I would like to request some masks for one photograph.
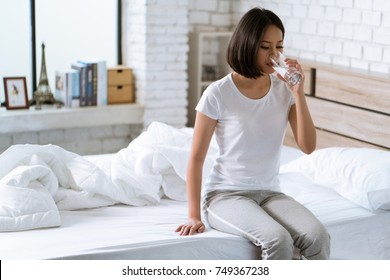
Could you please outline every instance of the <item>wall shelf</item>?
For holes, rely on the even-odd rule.
[[[233,32],[194,32],[190,34],[189,71],[188,116],[188,126],[193,126],[195,118],[195,108],[203,92],[207,87],[210,84],[214,81],[220,79],[231,71],[226,61],[226,49],[230,38]],[[208,74],[207,69],[211,70]]]
[[[143,124],[143,117],[144,107],[139,104],[133,103],[131,104],[123,104],[93,107],[71,108],[56,108],[53,106],[43,106],[42,110],[37,110],[33,107],[27,110],[7,110],[4,108],[0,108],[0,134],[11,133],[46,130],[86,127],[125,124]]]

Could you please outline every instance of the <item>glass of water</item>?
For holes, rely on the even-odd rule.
[[[276,56],[271,57],[270,62],[271,60],[271,64],[275,71],[279,73],[287,82],[290,86],[294,86],[299,83],[302,79],[302,76],[300,72],[294,67],[290,67],[286,64],[285,60],[286,58],[282,53],[278,52]]]

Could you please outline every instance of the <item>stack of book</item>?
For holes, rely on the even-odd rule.
[[[105,60],[91,62],[79,61],[71,65],[71,69],[66,71],[56,71],[55,76],[56,74],[55,81],[56,82],[55,89],[55,95],[56,99],[62,102],[65,107],[75,107],[98,106],[102,106],[107,105],[107,65]]]

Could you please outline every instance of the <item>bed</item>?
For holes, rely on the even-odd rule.
[[[192,236],[180,237],[174,229],[186,220],[187,210],[185,187],[185,167],[188,156],[192,132],[191,128],[178,129],[162,123],[155,122],[126,148],[115,154],[87,156],[80,156],[53,145],[14,145],[0,156],[0,259],[135,259],[140,260],[187,259],[239,259],[243,260],[258,259],[261,255],[261,248],[255,246],[243,238],[216,231],[208,227],[205,233]],[[363,259],[390,260],[390,127],[388,106],[378,110],[368,109],[317,96],[313,89],[308,88],[308,99],[318,131],[319,148],[310,155],[305,155],[295,148],[291,136],[291,131],[287,131],[285,144],[282,151],[280,177],[282,190],[306,206],[324,223],[331,236],[331,259]],[[320,88],[322,71],[331,71],[326,68],[309,66],[305,68],[311,86],[316,85],[316,93]],[[337,127],[328,124],[332,109],[335,116],[342,114],[369,114],[370,118],[362,118],[358,126],[349,121],[355,118],[339,118]],[[212,142],[204,168],[206,175],[217,153],[216,145]],[[376,132],[367,135],[367,129]]]

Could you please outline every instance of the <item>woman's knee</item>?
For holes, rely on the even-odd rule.
[[[268,232],[267,237],[264,238],[259,246],[261,246],[263,251],[263,259],[280,259],[278,260],[292,259],[294,248],[293,240],[291,236],[287,230],[281,227]]]
[[[281,227],[280,229],[279,227],[277,231],[274,231],[274,233],[280,241],[281,244],[284,244],[288,246],[293,246],[293,240],[290,234],[285,228]]]
[[[258,238],[259,242],[263,243],[260,245],[267,247],[276,247],[293,248],[293,240],[290,234],[287,230],[282,227],[278,227],[271,230],[267,231],[265,237],[263,232],[263,236]]]
[[[330,236],[326,229],[323,225],[321,225],[314,228],[309,232],[305,236],[305,242],[304,240],[305,245],[304,256],[308,259],[329,259],[330,253]]]

